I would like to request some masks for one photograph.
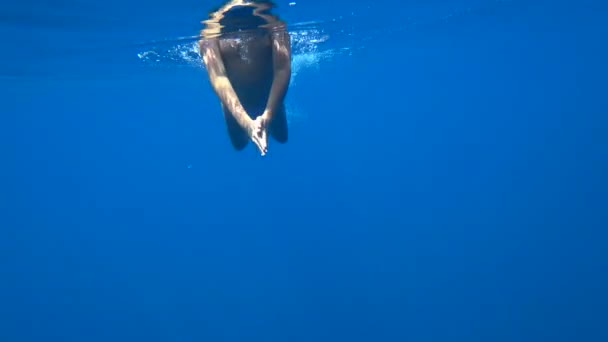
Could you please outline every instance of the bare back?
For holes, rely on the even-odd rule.
[[[267,102],[274,75],[273,70],[272,46],[270,34],[260,30],[260,32],[250,32],[242,34],[237,37],[224,37],[219,40],[220,54],[226,69],[227,74],[237,95],[246,109],[253,112],[262,111]]]

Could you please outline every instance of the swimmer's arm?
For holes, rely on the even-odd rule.
[[[252,124],[253,122],[242,105],[227,76],[224,64],[221,58],[218,40],[214,39],[204,40],[200,42],[200,48],[203,54],[203,59],[209,75],[211,83],[216,93],[227,110],[231,113],[242,128],[251,136]]]
[[[291,76],[291,43],[289,34],[286,30],[282,32],[273,32],[272,37],[273,64],[274,72],[274,77],[264,114],[267,120],[271,120],[274,113],[276,112],[283,101],[287,92]]]

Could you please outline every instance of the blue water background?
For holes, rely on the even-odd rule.
[[[229,143],[220,109],[204,71],[189,48],[207,14],[219,1],[61,1],[4,2],[0,7],[0,154],[0,342],[48,341],[608,341],[608,266],[606,230],[608,226],[608,65],[606,46],[608,7],[604,1],[485,0],[381,1],[297,1],[296,7],[279,0],[277,13],[303,36],[297,55],[296,71],[287,101],[290,119],[290,140],[285,146],[271,142],[269,155],[262,158],[253,147],[236,153]]]

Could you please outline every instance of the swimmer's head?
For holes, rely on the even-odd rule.
[[[262,28],[272,29],[275,26],[283,26],[279,18],[269,13],[276,5],[271,1],[257,1],[233,0],[210,14],[210,18],[203,22],[206,26],[202,32],[204,37],[211,38],[220,36],[227,33],[254,30]]]

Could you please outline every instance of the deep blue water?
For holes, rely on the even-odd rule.
[[[277,13],[290,24],[295,43],[294,76],[287,100],[291,139],[285,146],[271,142],[269,154],[262,158],[252,145],[237,153],[229,143],[219,105],[192,45],[208,12],[222,1],[31,1],[0,4],[0,153],[0,341],[553,341],[608,341],[608,266],[606,230],[608,226],[608,54],[606,48],[608,7],[604,1],[485,0],[347,1],[278,1]]]

